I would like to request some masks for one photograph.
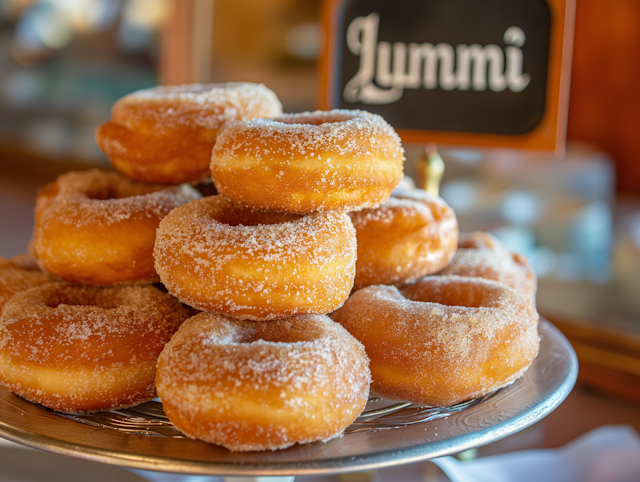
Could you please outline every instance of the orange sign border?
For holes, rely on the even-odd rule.
[[[533,130],[524,134],[514,135],[485,133],[396,129],[403,141],[423,143],[431,142],[444,144],[489,147],[519,148],[555,151],[558,156],[562,156],[565,150],[573,39],[575,12],[575,0],[546,0],[551,12],[551,31],[546,102],[543,118]],[[336,17],[338,8],[344,0],[323,0],[322,20],[324,32],[324,41],[320,66],[320,108],[327,110],[337,107],[330,102],[335,91],[333,68],[336,49],[335,40],[331,35],[331,28]]]

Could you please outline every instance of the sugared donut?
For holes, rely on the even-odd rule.
[[[324,315],[304,315],[267,322],[236,320],[217,313],[202,313],[186,321],[163,351],[158,361],[157,388],[166,414],[174,425],[188,436],[221,445],[233,451],[281,450],[294,444],[328,440],[337,436],[359,416],[366,404],[371,380],[367,357],[361,344],[339,325]]]
[[[62,175],[53,183],[41,189],[36,200],[36,218],[32,251],[39,266],[45,271],[64,280],[81,284],[105,286],[126,283],[151,283],[159,280],[154,268],[153,249],[156,230],[161,219],[170,211],[176,207],[200,197],[196,190],[187,185],[169,187],[132,182],[117,174],[94,170],[82,172],[73,172]]]
[[[454,212],[441,198],[429,195],[426,191],[418,189],[408,190],[400,190],[396,189],[389,200],[380,207],[349,213],[357,233],[358,253],[354,289],[375,284],[405,284],[423,276],[437,272],[449,263],[455,253],[458,234],[458,225]]]
[[[437,406],[447,406],[486,394],[515,381],[529,366],[538,352],[539,340],[537,329],[538,315],[527,297],[506,286],[490,280],[452,276],[433,276],[423,278],[412,284],[399,289],[393,286],[370,286],[354,292],[342,308],[330,315],[362,343],[371,360],[372,390],[386,397]]]
[[[219,131],[226,123],[256,117],[272,117],[282,114],[282,106],[274,93],[262,84],[242,83],[161,86],[132,93],[117,101],[113,108],[111,121],[99,126],[95,135],[97,143],[110,159],[113,166],[124,175],[137,181],[174,184],[197,181],[210,176],[209,165],[212,149]]]
[[[45,273],[41,272],[33,260],[23,254],[10,259],[0,256],[0,314],[2,313],[3,307],[15,294],[24,290],[54,281],[52,277]]]
[[[230,124],[222,131],[213,150],[211,164],[212,177],[219,193],[236,202],[249,207],[302,214],[330,210],[356,210],[376,207],[386,201],[403,176],[404,152],[399,138],[391,126],[378,115],[356,110],[332,110],[283,115],[274,119],[256,119]]]
[[[354,227],[346,213],[328,212],[304,216],[257,211],[237,205],[222,196],[211,196],[190,203],[172,211],[159,225],[155,248],[156,269],[168,291],[185,303],[201,310],[221,312],[233,317],[256,320],[267,320],[300,314],[326,314],[341,306],[352,289],[356,258],[356,240]]]
[[[58,411],[69,412],[90,412],[134,405],[155,398],[155,366],[161,350],[188,315],[186,310],[172,297],[150,286],[136,286],[101,288],[59,283],[48,284],[18,293],[5,306],[0,321],[0,383],[21,397]]]
[[[506,285],[526,295],[535,300],[535,295],[537,288],[537,279],[527,259],[524,255],[511,252],[494,237],[490,234],[485,232],[473,232],[460,235],[457,252],[451,263],[438,274],[445,275],[454,275],[483,278],[493,280]]]

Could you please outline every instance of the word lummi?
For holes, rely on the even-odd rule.
[[[507,45],[504,51],[500,46],[493,44],[482,46],[477,44],[453,46],[445,43],[434,44],[428,43],[407,43],[378,41],[379,14],[372,13],[365,17],[357,17],[349,24],[346,37],[348,48],[354,54],[360,57],[359,70],[345,87],[343,94],[346,101],[373,104],[390,104],[400,99],[405,89],[417,89],[421,87],[432,90],[439,87],[444,90],[468,90],[483,91],[489,89],[497,93],[508,89],[514,92],[522,92],[531,81],[529,74],[523,73],[523,54],[521,49],[526,39],[524,31],[516,26],[508,27],[502,38]]]

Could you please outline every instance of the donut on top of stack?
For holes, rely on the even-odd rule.
[[[386,201],[402,177],[403,151],[397,134],[381,117],[366,112],[338,110],[287,115],[272,119],[257,119],[228,124],[219,134],[211,158],[212,179],[220,195],[192,202],[170,213],[159,226],[155,248],[156,269],[169,292],[191,306],[224,314],[199,315],[183,326],[163,352],[158,369],[161,396],[177,426],[189,436],[213,441],[233,450],[272,450],[290,445],[334,438],[356,419],[366,403],[370,376],[368,361],[361,344],[344,330],[334,341],[349,345],[348,354],[354,363],[343,363],[346,355],[318,356],[314,361],[314,373],[330,373],[353,391],[339,417],[317,430],[301,429],[294,407],[285,410],[289,395],[283,395],[279,374],[289,373],[292,353],[308,353],[326,334],[339,328],[325,315],[344,304],[353,286],[356,257],[356,233],[347,211],[375,207]],[[250,364],[241,369],[267,385],[265,390],[282,396],[262,396],[259,412],[252,389],[237,390],[236,385],[216,379],[217,356],[229,352],[253,356]],[[344,406],[344,395],[325,388],[322,405],[329,415],[331,407]],[[185,377],[179,363],[166,363],[161,360],[180,360],[195,349],[199,354],[199,364],[193,364]],[[234,404],[199,403],[215,391],[215,398],[224,393]],[[287,382],[299,386],[324,382],[305,377]],[[240,329],[257,333],[252,336],[235,333]],[[227,316],[242,320],[271,320],[240,323]],[[265,413],[275,414],[275,419],[256,416]],[[234,367],[235,356],[224,366]],[[295,398],[306,405],[296,389]]]
[[[196,182],[209,177],[209,165],[212,149],[219,131],[226,123],[256,117],[273,117],[282,113],[282,106],[276,95],[262,84],[232,82],[221,84],[200,84],[161,86],[132,93],[117,101],[112,110],[112,119],[98,128],[95,135],[97,143],[109,158],[114,168],[131,179],[144,182],[175,184],[186,182]]]
[[[230,124],[221,133],[213,150],[211,161],[212,178],[218,191],[231,200],[249,207],[274,211],[301,214],[332,210],[351,211],[377,207],[386,201],[403,176],[404,151],[398,136],[392,127],[380,116],[359,110],[333,110],[289,114],[274,118],[254,119]]]

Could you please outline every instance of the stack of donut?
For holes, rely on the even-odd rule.
[[[95,137],[121,174],[96,170],[67,173],[41,189],[37,197],[34,236],[29,248],[31,258],[0,259],[0,382],[22,397],[62,412],[86,412],[126,407],[150,400],[156,397],[156,364],[161,351],[180,326],[194,312],[154,284],[160,282],[154,266],[153,251],[159,222],[173,209],[202,197],[195,185],[206,181],[212,148],[218,131],[228,122],[260,116],[280,115],[281,105],[274,93],[262,85],[232,82],[228,84],[163,87],[138,92],[121,99],[114,107],[112,120],[99,128]]]
[[[151,285],[160,281],[154,266],[153,252],[158,224],[171,210],[202,197],[190,183],[206,182],[211,151],[218,132],[225,123],[255,117],[279,115],[282,107],[274,93],[262,85],[232,82],[228,84],[166,87],[137,92],[121,99],[114,107],[112,120],[97,129],[96,139],[120,174],[96,170],[68,173],[41,189],[37,197],[34,236],[29,248],[33,261],[25,261],[24,257],[0,261],[0,382],[19,395],[53,409],[66,412],[85,412],[127,407],[153,399],[156,395],[156,364],[161,351],[180,326],[194,312],[170,295]]]
[[[386,200],[402,177],[403,152],[398,136],[381,117],[358,111],[316,112],[242,121],[228,125],[219,135],[212,153],[211,168],[213,183],[220,194],[191,202],[171,212],[159,225],[155,247],[156,270],[169,292],[186,304],[206,312],[187,321],[159,357],[157,387],[166,415],[184,434],[237,450],[270,450],[337,436],[365,409],[371,380],[368,360],[362,344],[326,315],[345,303],[353,287],[357,252],[356,231],[347,212],[376,207]]]
[[[535,279],[526,262],[483,233],[459,239],[456,217],[444,201],[408,184],[401,189],[404,154],[398,135],[380,116],[361,111],[336,110],[283,115],[277,96],[263,85],[232,83],[154,88],[126,96],[115,104],[111,120],[96,131],[96,140],[120,174],[96,171],[67,173],[40,191],[36,204],[36,221],[29,259],[0,260],[0,383],[24,398],[63,412],[87,412],[131,406],[159,396],[171,422],[188,436],[218,444],[235,451],[272,450],[340,436],[365,408],[370,388],[385,397],[434,405],[448,405],[484,394],[511,383],[526,370],[538,351],[537,314],[534,307]]]

